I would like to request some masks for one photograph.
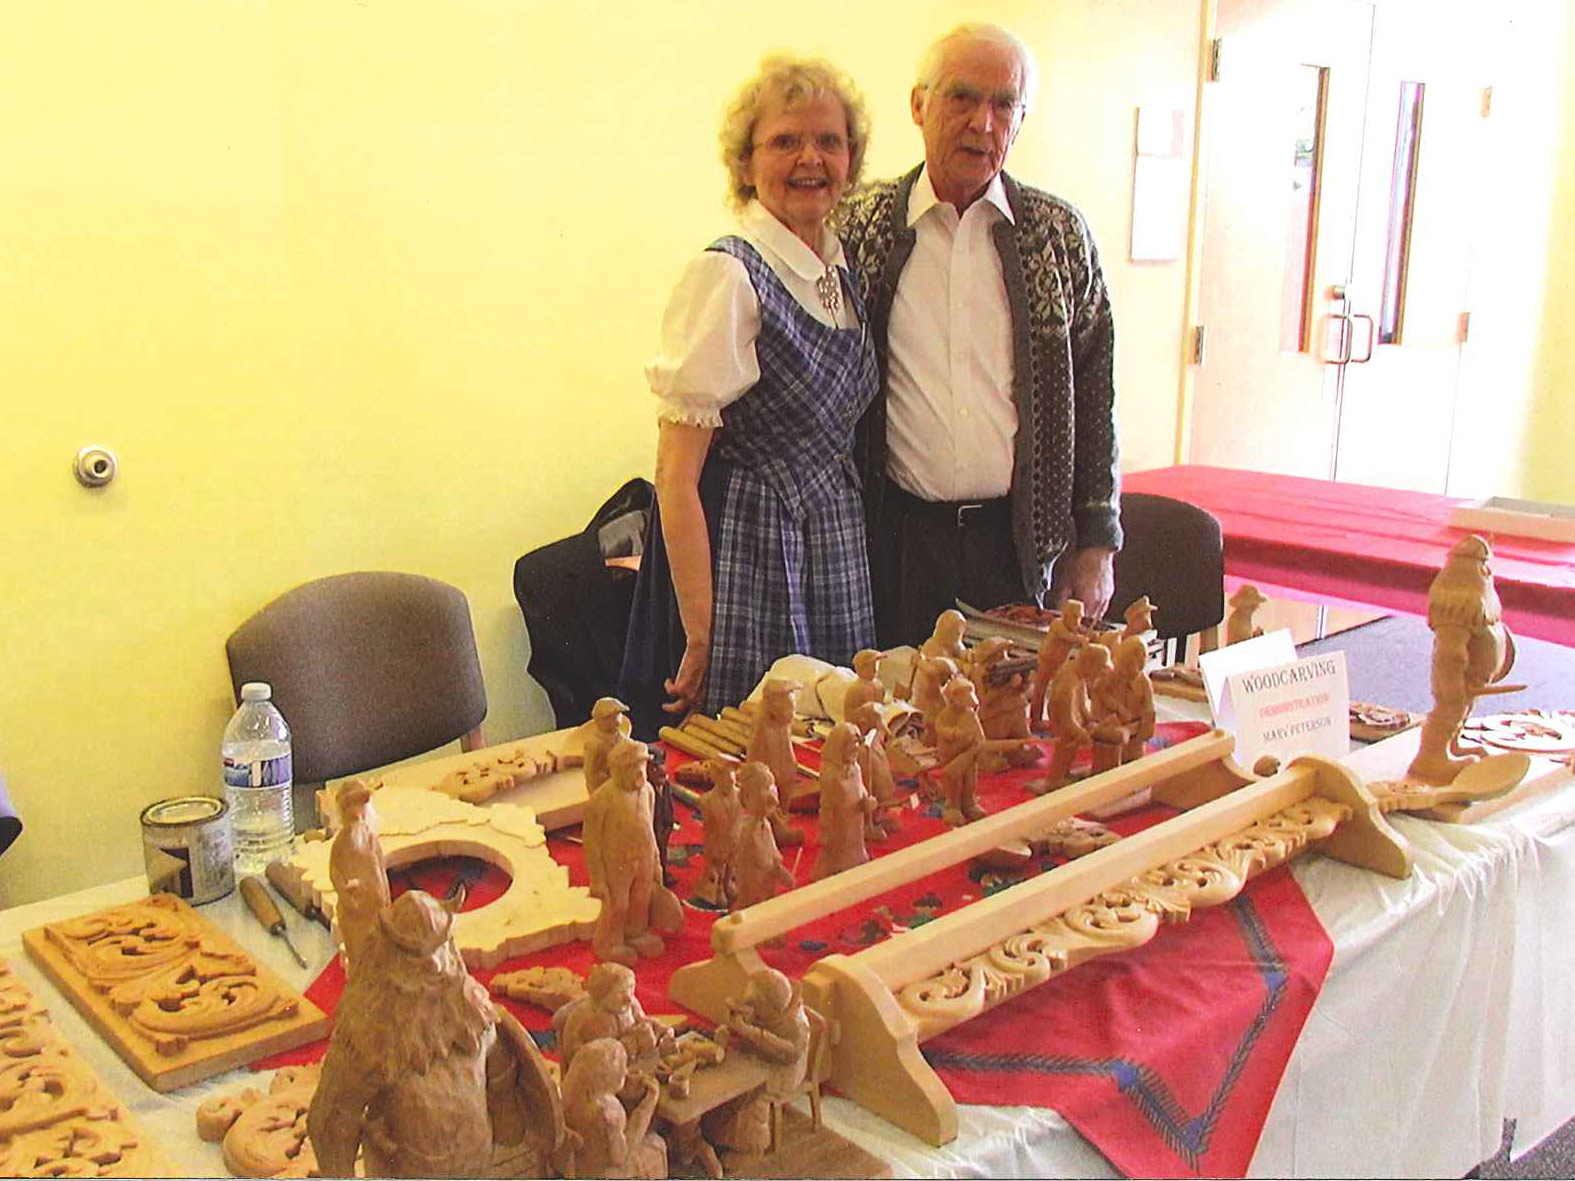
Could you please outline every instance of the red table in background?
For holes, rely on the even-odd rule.
[[[1437,495],[1234,469],[1186,465],[1123,474],[1122,490],[1168,496],[1202,507],[1219,519],[1223,531],[1225,568],[1228,576],[1310,595],[1425,616],[1427,589],[1453,544],[1468,532],[1449,526],[1450,511],[1462,500]],[[1487,534],[1495,552],[1491,567],[1508,626],[1516,633],[1575,647],[1575,545],[1500,534]]]

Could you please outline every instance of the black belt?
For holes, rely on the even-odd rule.
[[[947,525],[961,529],[974,525],[995,524],[1010,520],[1011,502],[1009,496],[991,499],[947,502],[926,500],[909,493],[894,482],[888,482],[886,495],[905,515],[914,516],[929,523]]]

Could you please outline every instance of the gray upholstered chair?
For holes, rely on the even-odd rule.
[[[390,572],[359,572],[323,578],[297,587],[267,605],[230,635],[226,647],[235,698],[246,681],[265,681],[273,687],[273,699],[291,727],[294,776],[298,788],[374,769],[437,748],[458,738],[466,751],[484,745],[480,730],[487,703],[468,603],[460,590],[428,577]]]
[[[1207,510],[1169,497],[1134,492],[1122,494],[1120,511],[1125,542],[1114,562],[1115,589],[1106,617],[1116,621],[1133,601],[1146,594],[1155,607],[1153,622],[1160,639],[1179,641],[1184,650],[1186,637],[1214,629],[1225,615],[1222,531],[1218,522]]]
[[[4,853],[14,842],[22,832],[23,824],[9,796],[4,777],[0,774],[0,854]]]

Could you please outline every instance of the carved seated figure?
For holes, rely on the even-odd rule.
[[[729,1002],[729,1015],[719,1028],[718,1039],[727,1045],[729,1053],[746,1053],[770,1065],[763,1085],[718,1108],[702,1120],[704,1138],[716,1147],[746,1154],[762,1154],[771,1146],[771,1112],[774,1105],[791,1098],[805,1079],[811,1027],[798,986],[777,970],[763,967],[750,975],[743,997]]]
[[[1118,641],[1110,670],[1099,676],[1089,689],[1091,715],[1096,721],[1093,731],[1095,757],[1092,770],[1098,772],[1141,758],[1146,742],[1155,732],[1155,712],[1152,687],[1145,670],[1147,654],[1143,640],[1137,636]]]
[[[673,1044],[674,1034],[668,1026],[647,1016],[635,994],[636,977],[628,967],[615,963],[601,963],[592,968],[585,982],[586,996],[559,1009],[554,1013],[553,1026],[557,1032],[561,1065],[568,1070],[581,1047],[594,1040],[608,1038],[618,1041],[639,1069],[653,1069],[657,1058]]]
[[[630,1077],[625,1048],[616,1040],[601,1037],[583,1044],[566,1074],[563,1089],[564,1117],[569,1137],[565,1175],[580,1178],[640,1178],[660,1181],[668,1176],[667,1144],[650,1129],[660,1091],[656,1079],[648,1073]],[[640,1091],[632,1111],[627,1111],[619,1095],[635,1083]]]

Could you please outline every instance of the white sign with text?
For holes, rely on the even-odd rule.
[[[1228,678],[1226,693],[1234,714],[1236,745],[1234,760],[1249,769],[1260,756],[1271,753],[1283,763],[1298,755],[1312,754],[1338,760],[1349,752],[1349,694],[1344,652],[1336,651],[1270,668],[1236,673]]]
[[[1293,662],[1296,658],[1295,647],[1289,630],[1280,629],[1261,636],[1256,636],[1200,655],[1199,663],[1215,725],[1225,730],[1235,730],[1234,712],[1226,690],[1228,679],[1235,674],[1277,667]]]

